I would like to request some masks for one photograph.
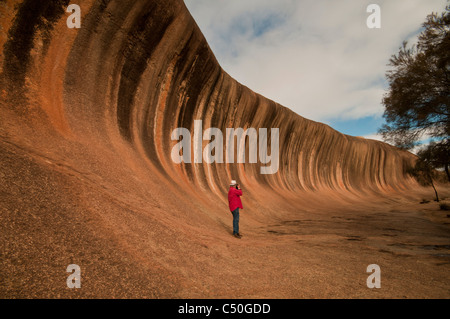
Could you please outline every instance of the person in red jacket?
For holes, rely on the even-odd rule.
[[[237,238],[241,238],[241,236],[239,232],[239,208],[243,209],[242,203],[240,197],[241,195],[242,197],[242,191],[239,186],[239,184],[237,184],[235,180],[231,180],[230,188],[228,194],[229,208],[233,216],[233,235]]]

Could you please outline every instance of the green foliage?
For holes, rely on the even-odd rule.
[[[433,142],[429,143],[426,147],[420,150],[417,154],[422,160],[427,162],[431,167],[436,168],[443,167],[447,165],[450,158],[450,144],[449,146],[450,141],[448,139],[438,142]]]
[[[434,190],[436,198],[435,200],[439,203],[439,196],[434,184],[433,179],[435,179],[437,173],[435,169],[431,166],[430,162],[419,157],[419,158],[416,163],[415,167],[408,170],[408,173],[415,177],[416,179],[421,185],[426,186],[432,186]]]

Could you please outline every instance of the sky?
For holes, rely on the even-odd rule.
[[[223,69],[239,82],[256,92],[285,106],[302,116],[312,120],[325,123],[345,134],[375,139],[381,139],[376,132],[384,124],[382,98],[389,88],[385,76],[391,55],[397,53],[404,40],[413,45],[422,29],[422,24],[431,12],[444,12],[447,0],[224,0],[185,0],[186,5],[196,21]],[[367,21],[372,12],[366,12],[369,4],[377,4],[380,9],[381,28],[368,28]]]

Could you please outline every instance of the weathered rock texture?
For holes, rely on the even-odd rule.
[[[82,14],[82,29],[69,29],[66,25],[68,0],[50,1],[8,1],[0,1],[1,32],[0,179],[2,278],[1,297],[96,297],[251,296],[296,297],[303,295],[288,287],[293,277],[279,281],[280,287],[271,285],[270,272],[262,274],[260,287],[256,288],[255,272],[265,267],[258,262],[246,268],[252,275],[245,280],[227,276],[240,266],[241,260],[232,264],[234,239],[230,235],[231,222],[226,199],[229,181],[237,178],[245,192],[242,227],[258,238],[259,227],[275,221],[305,214],[313,209],[360,203],[372,198],[399,196],[407,189],[416,185],[406,172],[414,160],[414,156],[383,143],[344,135],[323,124],[305,119],[286,108],[255,93],[230,77],[219,65],[201,32],[181,0],[152,1],[78,0]],[[170,156],[174,141],[169,137],[173,129],[183,126],[193,132],[195,119],[203,119],[203,128],[276,128],[280,128],[280,169],[275,175],[260,175],[259,164],[174,164]],[[69,263],[79,264],[83,272],[83,288],[74,292],[65,286],[66,268]],[[248,240],[244,253],[276,260],[268,251],[253,252]],[[252,291],[243,289],[251,282]],[[218,288],[217,282],[228,283]]]

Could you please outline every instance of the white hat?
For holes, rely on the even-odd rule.
[[[236,185],[236,181],[234,180],[232,180],[230,184],[231,185]]]

